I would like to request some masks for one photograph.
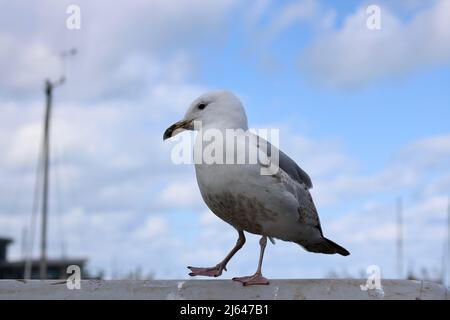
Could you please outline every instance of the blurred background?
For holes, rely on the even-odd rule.
[[[313,177],[313,192],[325,235],[353,253],[348,257],[319,255],[305,252],[297,244],[280,242],[267,248],[264,268],[267,278],[366,277],[367,266],[379,265],[382,278],[419,278],[448,283],[450,270],[449,244],[450,148],[450,1],[387,0],[369,1],[260,0],[122,1],[0,1],[0,239],[0,277],[23,277],[27,265],[32,277],[39,277],[45,154],[49,155],[47,178],[47,265],[49,277],[65,277],[65,264],[81,264],[85,276],[109,279],[188,278],[186,265],[211,266],[221,260],[236,241],[235,230],[214,216],[201,200],[192,165],[174,165],[169,159],[174,142],[161,140],[165,128],[181,118],[192,99],[208,90],[220,88],[231,90],[240,97],[246,108],[251,128],[280,128],[280,147]],[[231,260],[224,278],[254,273],[259,252],[258,237],[249,235],[247,245]],[[52,90],[49,148],[44,147],[44,117],[46,110],[45,79]],[[369,4],[379,7],[380,29],[367,27]]]

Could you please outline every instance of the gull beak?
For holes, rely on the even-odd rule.
[[[184,120],[177,122],[166,129],[163,135],[163,140],[165,140],[176,135],[181,132],[185,130],[191,130],[193,129],[192,120]]]

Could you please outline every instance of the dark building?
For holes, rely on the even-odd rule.
[[[0,263],[4,262],[6,261],[7,253],[7,246],[13,241],[10,239],[4,238],[0,238]]]
[[[7,250],[9,245],[13,242],[12,239],[4,238],[0,238],[0,279],[24,279],[25,266],[26,262],[25,260],[13,261],[7,261]],[[68,276],[67,271],[67,267],[71,265],[76,265],[80,267],[82,275],[82,278],[89,278],[85,271],[86,259],[47,259],[47,279],[67,279]],[[40,260],[32,260],[31,263],[32,266],[31,271],[31,279],[40,279],[40,274],[39,270]]]

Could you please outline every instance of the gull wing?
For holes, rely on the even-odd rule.
[[[269,142],[258,136],[260,142],[267,143],[266,153],[269,158],[271,157],[272,148],[279,152],[279,167],[285,172],[294,180],[304,185],[309,189],[313,187],[311,179],[307,173],[297,165],[295,161],[293,160],[287,155],[285,153],[274,146]]]

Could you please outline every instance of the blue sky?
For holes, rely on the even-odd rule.
[[[63,241],[68,254],[88,257],[91,271],[104,270],[108,277],[122,277],[138,267],[161,278],[187,278],[186,265],[214,265],[236,241],[234,231],[212,215],[200,199],[192,166],[176,166],[169,162],[173,143],[160,141],[164,129],[183,115],[191,100],[207,90],[222,88],[235,92],[244,103],[251,127],[281,129],[280,146],[312,176],[314,198],[319,209],[325,234],[351,251],[352,255],[346,258],[307,254],[295,245],[280,242],[269,247],[265,265],[267,277],[324,277],[331,271],[358,277],[370,264],[379,264],[387,277],[395,277],[395,200],[402,195],[405,203],[406,265],[418,272],[423,266],[435,271],[441,267],[445,228],[445,212],[450,191],[450,135],[448,121],[450,117],[450,5],[448,0],[432,1],[401,0],[393,4],[389,1],[238,1],[131,1],[128,6],[106,5],[104,1],[38,1],[32,4],[25,1],[0,1],[0,59],[1,157],[0,176],[5,183],[0,190],[0,234],[18,239],[10,254],[13,259],[21,258],[20,240],[23,230],[29,227],[31,200],[43,110],[42,79],[61,73],[57,52],[76,46],[80,53],[65,64],[68,82],[56,92],[53,137],[53,162],[50,245],[52,256],[60,256]],[[251,237],[243,253],[236,255],[225,277],[254,272],[258,252],[257,237]],[[81,10],[81,30],[68,30],[65,26],[67,4],[78,4]],[[370,3],[381,7],[381,30],[368,30],[366,8]]]

